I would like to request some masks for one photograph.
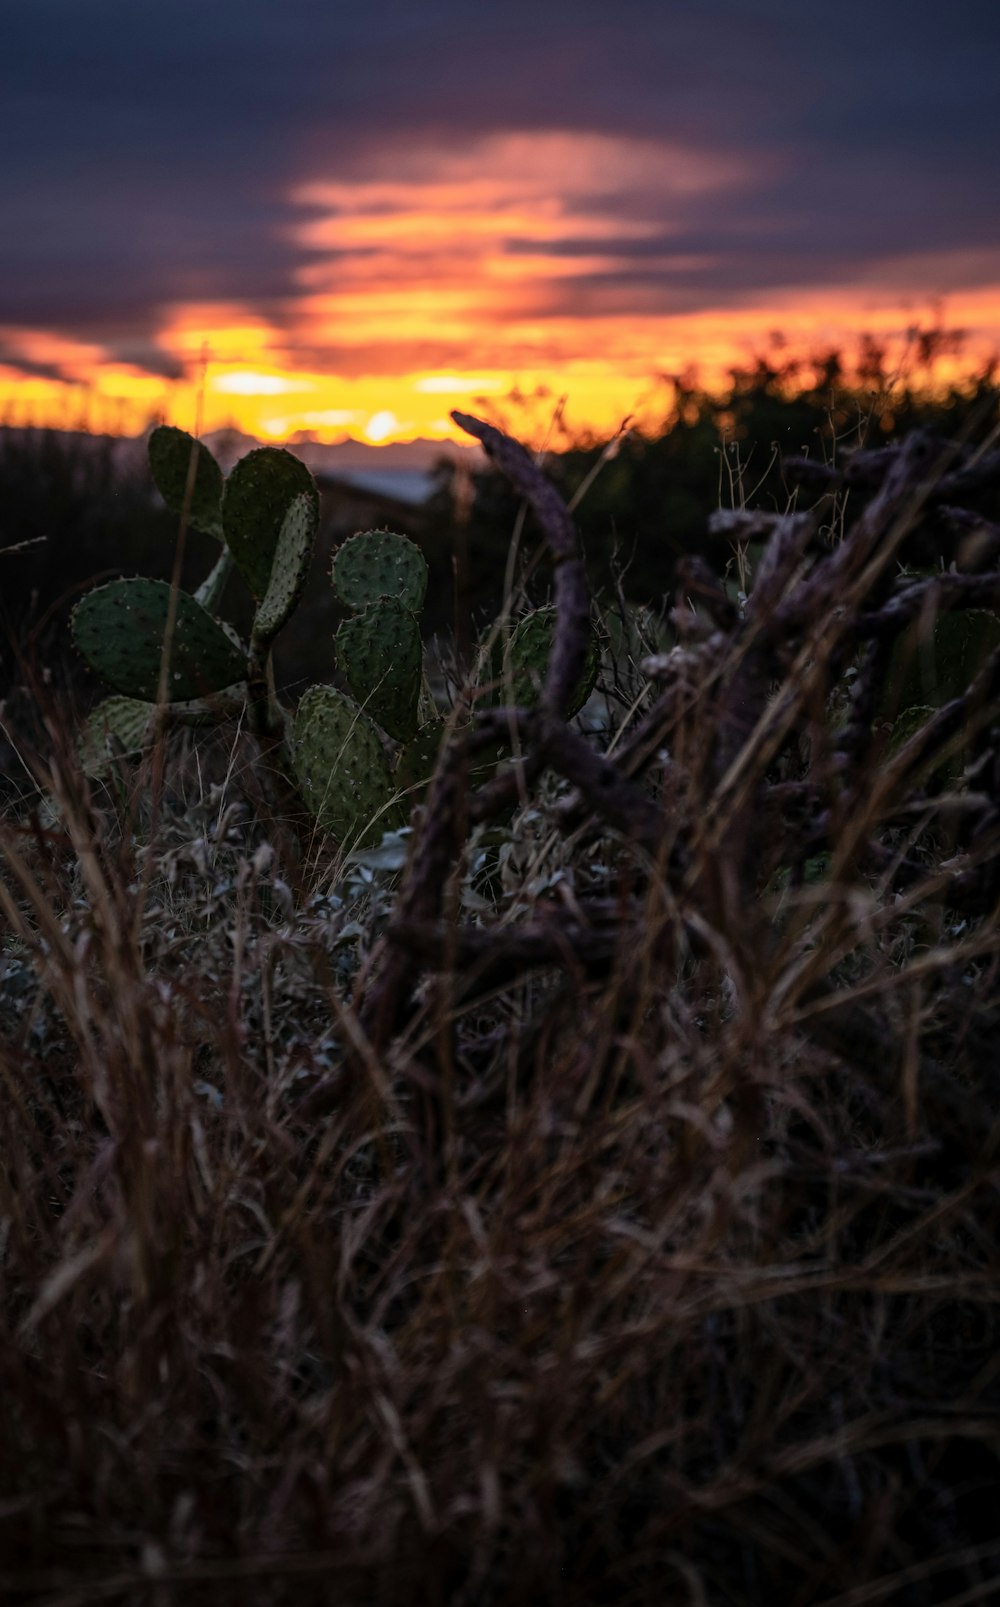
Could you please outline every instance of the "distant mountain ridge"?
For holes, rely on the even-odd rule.
[[[348,437],[333,443],[321,442],[304,432],[292,436],[282,443],[265,442],[236,430],[225,428],[204,433],[203,440],[227,471],[238,458],[262,445],[279,444],[301,458],[316,473],[338,474],[342,472],[370,471],[381,474],[386,471],[429,472],[442,458],[454,461],[467,461],[474,468],[482,459],[481,449],[471,444],[467,447],[451,441],[424,438],[376,445]]]
[[[317,477],[327,476],[416,505],[423,504],[435,488],[434,470],[442,460],[467,463],[470,469],[478,468],[485,459],[477,446],[464,447],[452,442],[419,438],[412,441],[374,445],[349,438],[335,443],[320,442],[308,436],[298,435],[281,444],[303,460]],[[207,432],[203,439],[227,474],[241,457],[264,443],[234,430]]]
[[[441,459],[466,463],[472,471],[482,466],[485,457],[478,446],[425,438],[375,445],[350,438],[327,444],[302,433],[281,444],[303,460],[316,476],[329,476],[415,504],[423,503],[434,488],[434,471]],[[79,451],[110,449],[116,472],[124,474],[146,473],[148,432],[129,438],[69,430],[54,432]],[[239,459],[260,446],[279,444],[260,440],[229,426],[205,433],[202,438],[227,475]],[[2,426],[3,433],[10,438],[37,436],[42,429],[32,426]]]

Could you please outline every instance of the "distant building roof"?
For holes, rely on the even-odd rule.
[[[338,484],[379,496],[384,496],[402,504],[418,507],[424,504],[436,488],[437,480],[433,473],[426,471],[387,469],[383,470],[352,470],[339,470],[331,474],[322,471],[316,474],[317,483],[322,487],[325,483]]]

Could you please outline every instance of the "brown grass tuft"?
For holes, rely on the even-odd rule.
[[[811,513],[770,520],[747,602],[696,565],[685,573],[670,647],[640,670],[622,643],[591,733],[557,726],[558,709],[516,713],[528,797],[467,794],[456,736],[403,873],[313,845],[305,870],[282,865],[240,787],[240,749],[174,738],[156,819],[148,814],[148,772],[121,765],[107,788],[86,783],[53,709],[42,796],[10,807],[2,836],[0,1000],[0,1591],[10,1603],[468,1603],[777,1603],[821,1607],[986,1601],[1000,1591],[995,1514],[1000,1436],[997,1008],[1000,766],[997,652],[973,664],[964,688],[897,746],[887,676],[902,623],[1000,599],[988,529],[965,589],[922,569],[947,474],[949,506],[976,464],[916,438],[855,484],[849,520],[830,517],[834,485]],[[759,516],[744,515],[733,534],[760,539]],[[571,641],[553,694],[572,681]]]

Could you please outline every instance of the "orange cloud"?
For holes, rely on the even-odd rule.
[[[155,335],[156,350],[182,377],[174,381],[114,359],[110,349],[37,330],[0,329],[0,410],[63,423],[71,401],[86,396],[96,427],[139,428],[153,412],[190,428],[198,415],[207,429],[227,422],[274,440],[304,430],[332,440],[348,431],[371,440],[456,436],[446,410],[518,389],[541,400],[567,395],[566,422],[572,430],[612,431],[626,414],[654,407],[656,376],[697,367],[703,383],[717,383],[781,329],[793,355],[851,346],[861,329],[902,346],[908,326],[924,321],[943,290],[948,325],[969,331],[962,353],[941,359],[936,374],[943,382],[969,372],[1000,347],[1000,255],[932,252],[871,264],[850,283],[788,284],[764,290],[706,289],[721,264],[709,251],[692,252],[692,216],[713,215],[755,178],[744,158],[687,151],[653,140],[544,131],[481,139],[462,149],[386,150],[353,180],[303,182],[292,194],[301,217],[292,230],[294,245],[306,253],[294,295],[264,309],[229,301],[182,302],[168,311]]]

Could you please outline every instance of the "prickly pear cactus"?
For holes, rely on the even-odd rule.
[[[105,700],[91,711],[78,740],[78,752],[84,773],[97,780],[106,777],[117,758],[136,759],[151,749],[155,735],[157,706],[149,701],[116,696]],[[166,716],[165,731],[179,726],[190,728],[217,725],[220,716],[219,699],[167,703],[163,712]],[[235,713],[239,705],[238,699],[235,707],[230,704],[230,711]]]
[[[375,726],[351,700],[331,686],[313,686],[302,696],[293,727],[294,770],[303,801],[322,829],[334,835],[343,846],[368,846],[379,841],[383,831],[399,828],[405,818],[394,798],[397,790]]]
[[[178,515],[182,512],[190,467],[192,451],[197,454],[197,466],[189,513],[190,524],[195,529],[223,540],[222,510],[223,476],[220,467],[208,449],[183,430],[164,425],[153,430],[148,443],[149,462],[155,483],[168,508]]]
[[[445,729],[424,686],[419,619],[429,576],[420,547],[388,529],[361,533],[344,542],[334,557],[331,576],[337,598],[347,614],[336,637],[337,662],[352,696],[326,685],[307,690],[293,719],[275,697],[270,648],[299,602],[311,564],[319,521],[319,494],[309,469],[290,453],[269,447],[253,451],[238,463],[226,482],[212,456],[185,432],[162,426],[149,441],[153,475],[169,506],[181,509],[196,453],[189,513],[193,526],[224,537],[221,557],[194,597],[153,579],[120,580],[96,588],[75,606],[71,630],[80,652],[116,693],[95,711],[82,734],[83,761],[90,774],[101,774],[116,757],[144,752],[161,717],[165,727],[212,723],[234,715],[258,738],[282,784],[274,789],[281,808],[290,795],[345,847],[365,846],[404,824],[434,767]],[[518,622],[503,657],[493,657],[493,696],[529,705],[537,700],[551,651],[556,611],[547,607]],[[215,612],[232,565],[240,569],[257,603],[248,645]],[[582,707],[594,684],[599,661],[594,637],[571,713]],[[172,608],[175,612],[164,711],[156,711],[166,626]],[[501,740],[495,754],[482,756],[468,777],[474,787],[494,773],[506,750]],[[394,772],[387,756],[386,736],[399,744]]]
[[[265,447],[252,451],[238,462],[226,481],[222,504],[222,518],[225,540],[254,597],[260,602],[267,594],[273,563],[286,516],[292,503],[302,494],[311,501],[318,524],[319,502],[315,481],[305,464],[284,449]]]
[[[358,702],[328,686],[313,687],[305,694],[293,721],[275,697],[270,657],[273,640],[292,616],[307,579],[319,522],[319,498],[310,470],[288,452],[266,447],[249,453],[225,480],[211,455],[183,431],[163,426],[151,437],[150,456],[156,482],[171,508],[181,509],[194,453],[197,457],[190,512],[192,524],[224,537],[223,554],[194,597],[158,580],[135,578],[97,587],[78,603],[71,618],[74,641],[91,666],[117,694],[94,711],[81,736],[82,761],[90,774],[105,773],[115,757],[144,752],[153,735],[167,621],[174,620],[163,717],[166,726],[214,723],[227,715],[246,716],[248,728],[267,746],[268,760],[325,829],[350,846],[371,842],[406,819],[379,728],[403,744],[415,735],[422,678],[422,649],[417,615],[427,586],[424,555],[409,539],[383,530],[350,539],[338,555],[336,571],[341,599],[354,613],[337,638],[341,665]],[[249,645],[243,646],[231,625],[212,615],[234,561],[257,601]]]
[[[307,579],[312,557],[318,523],[318,503],[307,492],[297,494],[284,516],[272,564],[267,590],[255,614],[252,633],[259,643],[269,643],[289,620],[299,600]]]
[[[171,588],[167,582],[139,577],[111,582],[86,594],[73,609],[71,627],[75,644],[88,663],[112,689],[127,696],[153,702],[157,696]],[[170,701],[197,699],[237,684],[246,677],[246,658],[219,623],[188,593],[178,592],[167,686]]]
[[[415,735],[418,724],[418,707],[422,670],[422,646],[419,625],[415,615],[395,598],[387,598],[368,605],[360,614],[343,622],[336,636],[337,657],[353,696],[391,737],[405,742]]]
[[[126,757],[133,757],[144,752],[151,742],[155,704],[117,695],[105,700],[95,707],[86,721],[78,743],[81,765],[88,776],[98,779],[107,774],[119,752]]]
[[[444,720],[434,719],[421,726],[410,740],[401,748],[397,758],[395,772],[395,783],[400,792],[406,796],[407,805],[411,806],[422,798],[435,767],[447,727]]]
[[[953,784],[961,780],[966,760],[967,739],[955,744],[953,740],[958,731],[951,731],[947,741],[942,736],[936,748],[925,756],[917,774],[923,783],[932,778],[944,783]],[[930,706],[911,705],[892,725],[886,747],[887,755],[894,755],[931,722],[938,710]],[[948,751],[942,759],[941,750],[946,747]]]
[[[496,685],[492,700],[499,702],[512,701],[516,706],[531,707],[537,704],[547,671],[555,629],[556,613],[554,606],[544,606],[521,617],[511,633],[505,654],[499,641],[495,644],[491,659],[491,679]],[[565,715],[570,718],[583,707],[594,688],[599,668],[600,656],[596,636],[592,627],[585,668]]]
[[[900,716],[913,707],[930,706],[939,707],[964,692],[990,653],[1000,646],[1000,615],[987,609],[940,613],[930,626],[922,620],[915,621],[900,637],[894,649],[888,675],[884,706]]]
[[[335,593],[344,606],[357,612],[382,598],[395,598],[414,615],[418,614],[423,604],[427,583],[427,563],[420,548],[406,537],[386,530],[361,533],[346,540],[334,556],[331,576]]]
[[[422,675],[422,647],[417,614],[424,600],[427,582],[427,565],[421,550],[407,538],[389,531],[372,531],[349,538],[335,553],[331,577],[337,599],[356,616],[343,622],[336,637],[338,661],[354,696],[394,739],[406,742],[416,734]]]
[[[438,717],[422,725],[411,740],[401,747],[396,760],[395,781],[408,810],[423,799],[430,779],[435,769],[449,723]],[[472,788],[484,784],[494,776],[507,751],[507,744],[500,740],[493,751],[482,754],[468,769],[467,778]]]

